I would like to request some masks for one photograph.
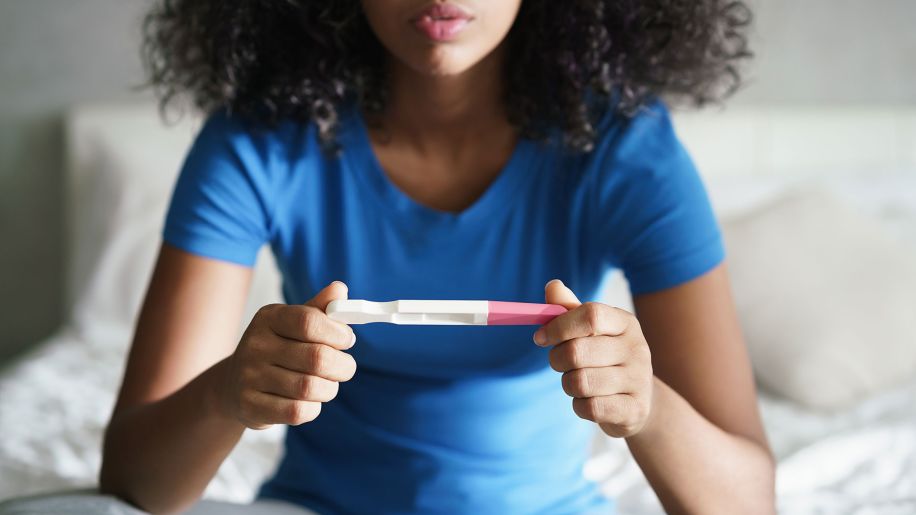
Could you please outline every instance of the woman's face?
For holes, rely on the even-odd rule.
[[[513,24],[522,0],[361,0],[365,15],[374,32],[390,54],[409,67],[422,74],[438,76],[447,76],[460,74],[479,62],[500,44]]]

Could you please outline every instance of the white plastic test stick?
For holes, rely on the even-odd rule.
[[[354,299],[330,301],[326,311],[330,318],[349,324],[361,324],[379,322],[407,325],[542,325],[568,310],[562,306],[549,304],[526,303],[478,300],[397,300],[382,302]]]

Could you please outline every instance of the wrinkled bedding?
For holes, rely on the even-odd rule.
[[[770,442],[778,461],[777,482],[779,514],[916,514],[916,377],[914,380],[866,401],[850,410],[831,415],[811,412],[765,394],[761,394],[760,404]],[[603,440],[605,450],[594,457],[585,473],[603,484],[604,492],[618,499],[621,513],[645,514],[662,513],[660,505],[622,442]]]
[[[120,380],[124,364],[124,341],[129,341],[129,335],[112,332],[107,339],[98,336],[90,343],[71,330],[64,330],[42,344],[39,348],[6,369],[0,377],[0,499],[50,490],[94,485],[99,470],[103,432]],[[278,456],[282,428],[277,427],[264,431],[247,431],[242,441],[222,466],[207,491],[207,497],[239,501],[251,500],[257,484],[271,471]]]
[[[809,412],[763,393],[761,407],[771,443],[779,460],[778,487],[781,514],[839,513],[916,513],[916,379],[846,411],[830,415]],[[98,338],[91,344],[72,331],[62,331],[0,374],[0,499],[50,490],[92,485],[98,473],[102,433],[123,368],[123,335],[112,334],[107,341]],[[251,499],[259,482],[270,473],[278,456],[282,427],[263,431],[248,431],[205,492],[209,498],[243,501]],[[601,483],[605,492],[619,501],[622,513],[661,513],[660,506],[622,442],[596,436],[596,452],[585,473]]]

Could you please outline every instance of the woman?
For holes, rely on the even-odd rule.
[[[624,438],[667,511],[696,513],[772,513],[774,467],[756,407],[753,380],[731,300],[721,239],[701,181],[675,135],[662,98],[702,103],[724,97],[738,85],[737,62],[748,55],[742,33],[750,17],[744,3],[720,1],[381,0],[345,1],[166,0],[149,14],[145,48],[152,79],[166,100],[186,94],[210,116],[186,159],[166,220],[163,244],[138,324],[122,388],[106,436],[100,487],[149,512],[176,511],[193,505],[245,430],[289,424],[283,461],[259,495],[323,513],[604,513],[613,505],[581,476],[594,424],[610,436]],[[351,328],[325,316],[328,302],[348,296],[376,300],[403,298],[511,300],[563,304],[569,311],[539,329],[367,325]],[[264,306],[236,339],[255,254],[269,243],[284,277],[285,305]],[[615,267],[627,274],[634,297],[636,315],[592,300],[604,275]]]

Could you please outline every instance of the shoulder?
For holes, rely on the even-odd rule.
[[[199,184],[201,188],[218,189],[231,189],[247,188],[255,190],[259,196],[272,203],[302,177],[303,172],[323,167],[325,159],[317,138],[317,131],[313,124],[293,121],[285,121],[272,125],[256,122],[222,109],[212,113],[206,118],[187,155],[182,170],[181,181]]]
[[[270,124],[221,109],[210,114],[206,119],[195,141],[195,147],[204,152],[228,152],[247,161],[256,160],[264,162],[274,157],[276,153],[287,154],[291,152],[306,154],[318,152],[317,132],[313,123],[288,120]]]
[[[608,201],[607,197],[640,197],[654,203],[663,202],[667,196],[671,202],[678,197],[695,197],[704,195],[702,181],[692,159],[678,137],[668,109],[662,101],[654,101],[632,116],[626,116],[615,113],[605,113],[598,125],[598,136],[594,149],[584,160],[585,183],[592,192]]]
[[[211,200],[220,198],[237,200],[244,196],[250,203],[272,205],[297,181],[303,169],[314,168],[322,158],[317,139],[315,128],[310,124],[287,121],[272,125],[259,123],[224,110],[218,110],[208,115],[186,156],[177,182],[175,200],[191,202],[206,197]]]
[[[597,125],[597,135],[595,147],[590,156],[590,162],[596,167],[638,171],[643,175],[647,174],[656,175],[675,172],[685,166],[692,166],[688,155],[678,137],[668,107],[660,100],[654,100],[632,115],[626,115],[609,110],[602,115]]]

